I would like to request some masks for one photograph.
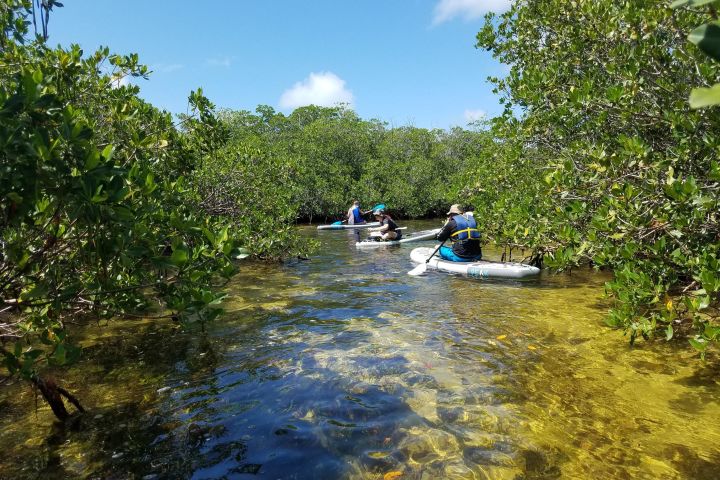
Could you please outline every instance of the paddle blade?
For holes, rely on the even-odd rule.
[[[427,270],[427,263],[423,262],[415,267],[415,268],[408,272],[408,275],[415,276],[420,276],[425,274]]]
[[[342,225],[343,222],[341,221],[335,221],[337,222],[333,222],[332,225]]]

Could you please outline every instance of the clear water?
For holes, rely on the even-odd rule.
[[[323,250],[309,261],[279,266],[247,265],[228,287],[227,315],[204,335],[181,333],[172,324],[124,321],[76,332],[85,347],[84,360],[58,378],[81,398],[89,412],[66,427],[55,424],[48,408],[23,384],[0,387],[0,478],[175,478],[480,479],[629,478],[720,479],[719,362],[701,362],[684,342],[628,345],[624,336],[604,326],[603,283],[608,276],[592,272],[542,276],[532,281],[480,281],[431,272],[426,277],[409,277],[411,245],[367,251],[355,250],[356,234],[344,231],[317,232],[311,227],[304,232],[322,241]],[[412,231],[436,226],[429,222],[407,222]]]

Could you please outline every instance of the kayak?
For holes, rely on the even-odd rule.
[[[517,279],[539,275],[540,269],[536,267],[519,263],[493,262],[487,261],[465,262],[456,262],[446,261],[436,254],[427,264],[428,268],[432,268],[437,270],[454,273],[477,278],[504,278]],[[413,262],[418,263],[425,263],[434,250],[434,248],[420,247],[412,250],[410,255]]]
[[[441,229],[436,229],[434,230],[417,232],[401,239],[402,240],[380,241],[370,239],[356,243],[356,248],[369,248],[382,247],[420,241],[434,239]]]
[[[332,230],[355,229],[360,229],[365,228],[376,227],[381,224],[378,222],[369,222],[371,223],[349,225],[347,224],[340,224],[338,225],[334,224],[328,225],[321,225],[317,226],[317,230]]]

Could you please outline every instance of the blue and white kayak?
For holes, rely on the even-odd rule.
[[[401,245],[405,243],[433,240],[440,231],[440,229],[433,230],[417,232],[401,239],[402,240],[381,241],[370,239],[356,243],[356,248],[373,248],[384,247],[394,245]]]
[[[345,224],[339,224],[321,225],[317,226],[317,230],[333,230],[356,229],[360,229],[380,226],[380,222],[370,222],[363,224],[355,224],[351,225]]]
[[[470,262],[456,262],[446,261],[437,254],[430,259],[427,265],[428,268],[478,278],[500,278],[517,279],[536,276],[540,273],[540,269],[536,267],[520,263],[482,261]],[[410,256],[412,261],[419,264],[425,263],[433,252],[435,248],[420,247],[412,250]]]

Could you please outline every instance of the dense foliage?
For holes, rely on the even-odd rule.
[[[44,365],[62,365],[76,360],[81,352],[71,341],[71,326],[118,316],[171,317],[182,325],[201,324],[218,316],[221,296],[214,287],[235,272],[234,260],[243,245],[259,256],[277,258],[297,252],[302,248],[289,229],[292,215],[278,216],[271,213],[287,208],[287,199],[273,190],[258,192],[252,176],[230,185],[235,194],[233,212],[218,211],[206,181],[234,161],[234,176],[241,176],[244,169],[253,170],[254,154],[233,149],[213,112],[213,105],[197,91],[189,97],[193,114],[183,118],[179,130],[170,116],[138,98],[138,87],[120,81],[126,77],[147,77],[147,68],[138,63],[137,55],[115,56],[105,48],[86,56],[78,46],[49,48],[42,35],[30,40],[28,28],[39,4],[45,30],[50,6],[62,4],[18,0],[4,4],[0,13],[0,209],[0,334],[2,361],[10,374],[19,374],[39,386],[43,394],[58,397],[37,374]],[[254,232],[275,232],[270,241],[261,241]],[[52,405],[59,417],[66,415],[61,401]]]
[[[489,216],[483,219],[485,231],[499,242],[528,246],[545,255],[546,265],[562,269],[586,262],[613,269],[616,277],[606,287],[617,301],[609,316],[609,323],[629,331],[631,341],[663,331],[669,340],[681,326],[695,325],[697,334],[690,342],[702,352],[720,333],[716,323],[720,281],[719,166],[717,156],[720,146],[720,117],[715,109],[691,110],[687,101],[691,87],[713,84],[720,70],[686,40],[687,33],[703,21],[705,13],[689,9],[672,10],[665,1],[618,2],[610,0],[522,0],[500,17],[490,15],[477,38],[477,46],[491,50],[495,57],[512,68],[507,78],[493,80],[507,108],[504,116],[495,120],[493,131],[496,141],[491,154],[476,165],[474,176],[493,180],[462,191]]]

